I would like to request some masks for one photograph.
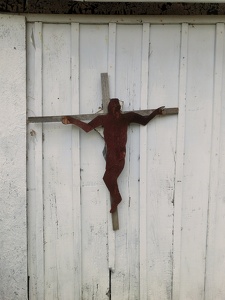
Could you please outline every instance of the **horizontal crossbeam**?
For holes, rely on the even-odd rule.
[[[32,117],[28,117],[28,123],[42,123],[57,122],[61,122],[63,117],[66,117],[62,115],[60,116],[42,116]],[[97,113],[95,114],[87,114],[71,115],[69,116],[80,120],[86,121],[91,120],[99,115],[106,115],[103,113]],[[178,114],[179,109],[177,108],[165,108],[163,112],[163,115],[171,115]],[[133,112],[135,112],[141,115],[148,115],[154,111],[154,109],[149,109],[151,110],[137,110]],[[125,113],[127,112],[122,112]]]

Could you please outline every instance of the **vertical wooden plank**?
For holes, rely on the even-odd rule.
[[[224,171],[220,172],[224,167],[221,149],[222,132],[221,130],[223,111],[222,107],[223,95],[224,58],[224,36],[225,32],[223,23],[218,23],[216,26],[215,57],[214,74],[214,90],[212,116],[212,125],[210,169],[209,195],[208,212],[208,230],[206,254],[205,286],[205,300],[214,299],[222,299],[225,297],[223,277],[225,267],[224,260],[224,219],[225,211],[223,202],[224,192]]]
[[[82,87],[80,90],[80,95],[81,99],[85,99],[80,103],[80,108],[82,113],[95,113],[102,108],[102,96],[101,81],[99,77],[101,73],[107,72],[107,65],[105,65],[107,58],[107,52],[106,47],[108,44],[108,30],[106,31],[107,25],[89,25],[81,24],[80,29],[83,34],[84,31],[84,35],[80,35],[80,42],[85,43],[87,47],[90,47],[90,49],[83,49],[80,53],[80,60],[83,62],[86,58],[86,61],[83,69],[80,67],[80,80]],[[100,34],[103,27],[105,32],[102,32],[102,37],[104,41],[98,38],[97,37],[99,32]],[[89,34],[90,36],[88,40],[84,38]],[[101,52],[105,49],[105,53]],[[103,49],[101,50],[100,47],[103,47]],[[95,43],[95,37],[97,38]],[[87,78],[84,77],[87,76]]]
[[[35,260],[33,254],[35,250],[36,245],[35,240],[35,214],[36,212],[34,208],[35,190],[35,183],[34,170],[35,166],[34,161],[34,151],[35,147],[34,142],[32,136],[33,131],[32,130],[33,124],[28,124],[27,127],[27,234],[28,264],[29,288],[29,296],[31,300],[35,295],[36,291],[34,283],[35,273],[36,275]],[[33,84],[32,80],[34,71],[34,49],[31,38],[33,32],[34,24],[27,24],[26,37],[27,58],[29,58],[27,61],[27,89],[26,93],[27,101],[27,115],[30,116],[30,111],[34,111],[34,101],[30,101],[32,99],[34,100],[34,91]]]
[[[171,299],[172,295],[173,259],[173,251],[174,201],[176,140],[177,122],[177,114],[176,116],[158,117],[151,121],[147,126],[147,135],[148,139],[147,144],[147,159],[146,163],[147,167],[147,244],[147,271],[148,293],[147,299],[154,299],[158,300]],[[164,105],[167,107],[178,106],[179,74],[180,38],[181,25],[177,24],[172,25],[151,25],[150,32],[150,46],[148,107],[155,108]]]
[[[115,94],[115,69],[116,47],[116,24],[114,23],[109,23],[109,28],[108,49],[108,65],[109,85],[109,89],[111,97],[111,98],[116,97]],[[115,270],[116,254],[115,233],[113,230],[110,219],[112,218],[108,212],[108,262],[109,270],[112,272],[116,271]],[[108,211],[110,211],[110,199],[107,199],[108,207]],[[118,209],[117,211],[117,219],[118,217]],[[118,222],[118,226],[119,228],[119,224]]]
[[[43,125],[44,131],[43,154],[44,159],[43,170],[44,194],[45,256],[45,297],[50,300],[59,298],[71,300],[74,299],[74,237],[73,184],[72,162],[71,151],[72,145],[71,132],[72,128],[59,123]],[[44,24],[43,30],[43,114],[53,115],[57,113],[63,114],[67,114],[71,112],[71,72],[71,29],[69,24]]]
[[[175,181],[174,204],[174,227],[173,250],[173,289],[172,300],[180,300],[180,291],[179,293],[180,285],[180,266],[181,246],[182,216],[182,205],[183,183],[183,171],[184,149],[185,122],[186,89],[187,71],[187,60],[188,38],[188,26],[187,22],[182,24],[181,35],[180,62],[179,81],[179,110],[177,128],[177,135],[176,158]]]
[[[115,68],[116,60],[116,35],[117,27],[116,23],[109,23],[109,33],[108,52],[108,67],[109,81],[109,85],[110,97],[112,98],[116,98],[116,88],[115,86],[116,80],[115,76],[116,72]]]
[[[140,299],[147,300],[147,263],[146,265],[147,259],[147,167],[146,163],[147,159],[147,127],[142,127],[140,130],[140,213],[140,275]],[[149,23],[143,23],[142,42],[142,58],[141,89],[141,109],[147,109],[148,99],[148,83],[149,61],[149,57],[150,27]]]
[[[29,128],[29,142],[30,142],[28,155],[30,159],[29,164],[29,170],[28,177],[29,175],[28,212],[29,210],[28,223],[29,228],[28,235],[29,239],[28,243],[29,255],[29,287],[30,299],[44,299],[44,283],[45,279],[44,268],[44,240],[43,191],[43,163],[42,159],[43,151],[43,144],[42,140],[43,128],[42,124],[32,124]],[[30,109],[29,113],[37,115],[42,115],[42,22],[35,22],[33,27],[31,29],[29,38],[30,42],[29,60],[29,64],[31,64],[32,57],[34,59],[33,70],[29,72],[28,83],[29,81],[29,87],[32,86],[32,96],[29,100],[29,104],[28,106]],[[36,176],[32,176],[32,174],[36,174]]]
[[[29,287],[29,295],[30,299],[35,299],[37,293],[36,288],[37,267],[36,262],[36,212],[36,195],[35,169],[35,158],[36,132],[33,128],[33,124],[28,124],[27,131],[27,203],[28,245],[28,265]],[[35,93],[34,88],[35,80],[34,76],[35,72],[35,59],[34,36],[34,24],[27,24],[27,33],[26,37],[27,47],[27,55],[28,59],[27,66],[27,112],[28,116],[35,114]]]
[[[225,171],[224,167],[225,163],[225,104],[224,100],[225,90],[223,82],[224,80],[225,66],[224,51],[225,47],[224,42],[225,39],[224,34],[224,24],[217,24],[216,29],[216,49],[214,79],[214,86],[215,90],[214,97],[213,124],[212,140],[211,167],[212,176],[210,184],[210,196],[208,224],[208,241],[207,245],[206,270],[205,299],[215,299],[217,300],[225,298],[225,293],[223,277],[225,266],[224,256],[225,242],[224,238],[225,232],[224,222],[225,218],[225,203],[224,199],[225,189]],[[221,70],[221,66],[218,64],[222,64],[222,73]]]
[[[210,162],[212,117],[213,82],[214,60],[215,34],[215,25],[198,25],[194,26],[190,25],[188,37],[187,90],[185,124],[185,145],[183,188],[182,222],[180,278],[180,299],[186,299],[199,300],[204,299],[205,271],[206,243],[208,208],[209,186]]]
[[[108,73],[101,73],[101,79],[102,95],[102,100],[103,112],[106,113],[107,113],[109,101],[110,100],[109,89],[109,84]]]
[[[109,288],[108,251],[107,222],[109,213],[107,203],[108,191],[102,179],[105,169],[105,161],[102,152],[104,148],[104,140],[94,131],[87,133],[80,131],[81,161],[81,192],[82,214],[82,295],[83,299],[105,299]],[[100,73],[107,71],[108,57],[107,58],[108,40],[108,25],[80,25],[80,113],[96,112],[102,105],[102,99]]]
[[[112,299],[139,299],[139,177],[139,158],[140,154],[139,141],[139,126],[134,125],[129,128],[128,133],[128,137],[126,157],[126,163],[123,171],[118,180],[121,193],[123,199],[118,208],[120,224],[120,230],[116,232],[116,266],[115,271],[112,275]],[[140,82],[141,74],[141,65],[142,25],[132,25],[131,29],[129,25],[117,25],[116,42],[116,95],[120,100],[124,101],[124,106],[123,110],[131,110],[140,108],[140,94],[141,86]]]
[[[80,177],[80,133],[78,129],[74,127],[72,129],[72,170],[73,198],[73,215],[74,249],[74,270],[75,274],[74,283],[74,299],[81,299],[82,297],[81,289],[82,285],[82,281],[81,276],[82,268],[81,264],[82,260],[81,237],[81,212]],[[79,32],[79,23],[72,23],[71,26],[71,89],[72,87],[71,100],[72,114],[79,114],[79,103],[80,99],[79,90]]]
[[[44,295],[44,242],[44,238],[43,209],[43,181],[42,177],[43,173],[42,151],[42,138],[43,128],[42,124],[36,124],[37,128],[33,129],[37,132],[36,138],[37,138],[35,161],[35,168],[38,175],[40,176],[36,176],[36,209],[36,253],[37,275],[37,299],[43,299]],[[35,111],[38,115],[42,115],[42,22],[36,22],[34,27],[35,53]]]

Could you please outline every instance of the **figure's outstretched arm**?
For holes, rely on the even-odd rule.
[[[103,125],[102,120],[102,116],[98,116],[88,123],[86,123],[80,120],[73,118],[69,116],[67,116],[62,118],[62,123],[66,125],[67,124],[71,124],[75,125],[79,127],[86,132],[88,132],[98,127]]]
[[[165,107],[166,106],[161,106],[163,107],[160,107],[156,109],[150,114],[146,116],[143,116],[139,114],[133,112],[128,114],[130,114],[130,123],[137,123],[145,126],[148,122],[152,120],[155,116],[160,115],[162,114]]]

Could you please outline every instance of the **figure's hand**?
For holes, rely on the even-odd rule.
[[[71,124],[70,119],[69,121],[70,117],[63,117],[62,119],[62,123],[66,125],[69,124]]]
[[[165,108],[165,106],[162,106],[157,109],[157,113],[160,115],[162,115]]]

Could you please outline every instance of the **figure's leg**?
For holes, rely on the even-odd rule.
[[[115,177],[113,172],[106,170],[105,174],[104,175],[103,179],[110,193],[110,195],[112,199],[111,209],[110,211],[111,213],[115,212],[116,209],[119,203],[121,202],[122,198],[121,196],[118,188],[117,177]]]
[[[116,209],[119,203],[121,202],[122,198],[119,191],[118,186],[117,180],[124,167],[124,163],[122,163],[119,165],[114,166],[109,169],[106,169],[103,179],[109,191],[113,201],[110,212],[112,213],[115,212]]]

